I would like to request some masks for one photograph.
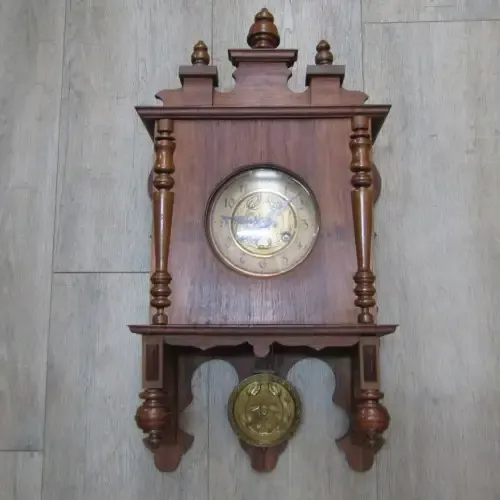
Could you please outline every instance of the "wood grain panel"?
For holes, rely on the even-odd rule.
[[[152,146],[135,113],[134,105],[154,103],[154,93],[165,87],[178,85],[177,63],[189,64],[192,47],[199,37],[210,38],[211,3],[200,0],[186,0],[182,2],[144,2],[140,0],[99,0],[91,2],[68,2],[65,48],[61,147],[55,267],[56,271],[147,271],[149,267],[150,204],[147,194],[147,180],[152,164]]]
[[[0,11],[0,237],[1,244],[0,261],[0,450],[41,450],[44,409],[46,347],[49,313],[55,185],[56,181],[62,46],[64,19],[64,0],[45,0],[41,2],[25,0],[2,0]]]
[[[140,8],[135,0],[117,1],[98,0],[94,2],[68,2],[63,77],[62,121],[56,229],[56,244],[54,266],[56,271],[129,270],[144,269],[148,260],[146,247],[143,242],[148,238],[147,198],[139,175],[134,175],[133,156],[135,129],[134,106],[136,102],[138,33],[134,26]]]
[[[172,286],[170,320],[171,324],[232,324],[286,323],[307,324],[347,323],[355,320],[352,289],[352,275],[356,268],[352,218],[349,208],[350,184],[349,120],[316,120],[297,122],[277,121],[251,121],[177,122],[175,135],[177,143],[175,159],[177,165],[175,191],[175,201],[170,256],[170,271],[172,275]],[[204,213],[209,196],[221,180],[242,166],[261,162],[284,166],[304,179],[315,193],[322,216],[321,229],[318,239],[308,259],[295,269],[277,279],[264,280],[242,276],[227,268],[215,257],[206,240],[204,228]],[[193,143],[199,144],[199,148],[192,148]],[[333,137],[337,145],[332,146]]]
[[[199,370],[193,379],[194,400],[185,416],[185,428],[195,434],[195,442],[175,474],[161,474],[155,469],[149,452],[143,445],[140,432],[136,429],[134,421],[140,387],[140,338],[127,332],[126,325],[132,321],[144,321],[147,313],[148,275],[136,274],[79,275],[57,275],[54,279],[51,326],[49,338],[46,437],[44,476],[44,499],[69,498],[76,500],[89,500],[118,497],[125,500],[150,499],[201,499],[206,498],[207,484],[207,442],[208,422],[205,417],[207,411],[207,371]]]
[[[500,50],[500,22],[443,23],[392,25],[367,25],[365,35],[365,62],[366,90],[374,100],[393,103],[393,109],[378,140],[375,159],[384,180],[382,195],[376,209],[378,296],[381,322],[391,319],[401,325],[398,334],[382,342],[381,357],[382,385],[392,417],[386,447],[381,450],[378,467],[380,498],[467,500],[471,498],[496,500],[500,491],[498,436],[500,432],[500,392],[498,384],[500,297],[497,290],[500,277],[500,200],[498,193],[500,182],[500,112],[496,102],[500,79],[498,54]]]
[[[409,2],[405,0],[362,0],[363,22],[387,22],[440,21],[475,20],[500,20],[500,0],[413,0]]]
[[[362,88],[361,23],[360,1],[324,0],[293,2],[286,0],[270,0],[264,4],[273,13],[281,38],[280,48],[292,48],[299,49],[299,57],[290,85],[296,92],[305,89],[305,73],[307,64],[314,64],[315,47],[322,38],[329,41],[336,59],[336,64],[347,64],[344,88],[353,89]],[[248,47],[246,40],[247,34],[256,13],[264,6],[261,0],[233,0],[229,9],[227,0],[213,0],[213,60],[219,67],[219,80],[222,88],[227,89],[233,87],[231,75],[233,70],[227,58],[227,49]]]
[[[0,500],[41,500],[43,454],[39,452],[0,452]]]
[[[332,403],[332,396],[335,390],[335,377],[330,367],[320,360],[308,359],[296,364],[289,373],[287,378],[299,391],[303,405],[303,421],[296,436],[289,443],[288,448],[281,460],[288,458],[287,468],[289,472],[286,497],[295,500],[306,500],[335,498],[344,499],[377,500],[376,477],[375,467],[362,474],[353,471],[348,465],[344,455],[336,446],[335,440],[344,435],[348,427],[348,416],[344,411]]]

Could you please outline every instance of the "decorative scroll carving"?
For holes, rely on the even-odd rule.
[[[157,122],[154,147],[156,156],[154,170],[153,185],[155,189],[153,193],[154,243],[155,265],[154,271],[151,277],[151,306],[157,310],[152,319],[152,323],[158,325],[168,325],[168,317],[164,309],[170,306],[169,297],[171,293],[170,285],[171,276],[167,269],[174,200],[174,194],[170,191],[175,184],[172,175],[175,170],[173,156],[175,149],[175,140],[173,136],[173,120],[165,119]]]
[[[293,348],[304,346],[317,351],[330,347],[348,347],[356,345],[366,336],[382,336],[395,332],[396,325],[361,324],[343,325],[275,325],[269,325],[129,325],[130,331],[149,337],[163,337],[165,343],[174,346],[191,346],[204,350],[219,346],[240,346],[246,344],[252,346],[255,357],[262,358],[267,356],[272,346],[276,344]]]
[[[352,156],[350,168],[354,175],[350,181],[354,189],[351,193],[357,260],[357,271],[354,276],[356,298],[354,304],[362,310],[358,315],[358,323],[374,323],[374,316],[370,311],[376,304],[375,297],[375,276],[371,269],[371,253],[373,226],[373,208],[372,167],[371,152],[372,144],[370,132],[370,119],[366,116],[356,116],[351,119],[352,131],[350,145]]]

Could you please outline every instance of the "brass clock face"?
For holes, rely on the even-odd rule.
[[[310,189],[294,176],[280,169],[266,166],[259,166],[245,170],[230,178],[220,186],[211,198],[207,210],[206,223],[209,242],[219,258],[232,269],[247,275],[264,277],[280,275],[291,270],[301,263],[311,252],[319,231],[319,213],[316,201]]]

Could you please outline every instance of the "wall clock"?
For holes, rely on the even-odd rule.
[[[272,471],[289,440],[300,430],[302,407],[299,393],[285,378],[294,363],[306,357],[319,357],[329,364],[337,377],[334,401],[350,415],[350,430],[336,442],[352,468],[361,472],[370,468],[389,423],[389,413],[381,403],[379,355],[380,337],[395,331],[396,326],[376,323],[375,277],[372,270],[373,209],[380,192],[381,180],[372,161],[372,146],[389,111],[389,105],[367,105],[365,93],[343,89],[344,67],[335,65],[328,42],[319,41],[314,65],[307,66],[305,93],[294,93],[286,86],[298,51],[279,48],[279,36],[272,14],[264,8],[256,15],[247,37],[250,48],[227,51],[235,70],[235,87],[228,93],[217,90],[217,69],[209,64],[208,47],[201,41],[194,46],[190,65],[179,67],[180,88],[157,93],[162,105],[136,108],[153,142],[156,157],[149,184],[153,207],[153,238],[150,301],[151,324],[129,326],[131,331],[141,335],[143,348],[142,401],[135,417],[159,470],[174,471],[194,440],[179,426],[179,416],[191,401],[191,375],[200,364],[215,357],[229,361],[241,378],[227,402],[227,416],[255,471]]]

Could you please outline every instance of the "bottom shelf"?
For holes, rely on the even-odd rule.
[[[143,336],[143,391],[140,395],[143,401],[136,414],[136,422],[146,435],[145,444],[153,452],[156,466],[160,471],[169,472],[175,470],[195,439],[179,427],[180,415],[192,402],[191,379],[195,370],[203,363],[212,359],[222,359],[233,365],[241,382],[256,374],[271,373],[285,381],[289,371],[296,362],[305,358],[316,357],[325,361],[333,370],[336,381],[333,402],[346,411],[350,418],[350,429],[336,444],[344,453],[351,468],[361,472],[371,468],[375,455],[383,443],[382,435],[389,425],[389,413],[380,402],[383,396],[379,386],[379,359],[380,337],[395,331],[395,325],[191,325],[132,325],[130,330]],[[271,446],[254,446],[240,440],[243,449],[249,455],[252,468],[258,472],[268,472],[274,469],[281,453],[286,449],[287,441]],[[269,405],[255,400],[251,406],[267,424]]]
[[[168,345],[177,346],[189,346],[204,350],[219,346],[237,346],[243,344],[252,345],[256,357],[264,357],[270,352],[271,344],[279,344],[283,346],[294,347],[304,346],[319,350],[330,347],[346,347],[355,345],[364,337],[379,337],[392,333],[396,330],[397,325],[355,324],[321,325],[272,325],[129,325],[130,332],[149,337],[162,336]]]

